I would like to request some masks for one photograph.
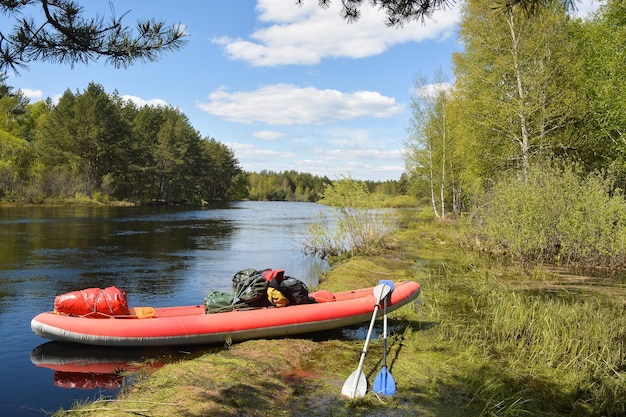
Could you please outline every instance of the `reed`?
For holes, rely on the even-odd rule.
[[[482,415],[566,415],[613,416],[626,414],[626,316],[624,303],[604,296],[535,289],[528,289],[525,283],[504,278],[510,272],[518,277],[524,273],[514,268],[494,267],[476,258],[467,263],[471,268],[438,265],[429,269],[428,277],[420,277],[425,289],[422,311],[430,321],[438,323],[437,334],[439,338],[465,352],[467,380],[472,401],[483,404]]]

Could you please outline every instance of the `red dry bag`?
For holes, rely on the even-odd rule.
[[[88,317],[101,318],[119,315],[128,315],[129,312],[126,293],[122,290],[116,287],[108,287],[104,289],[92,288],[76,291],[56,296],[54,303],[54,308],[56,312]]]

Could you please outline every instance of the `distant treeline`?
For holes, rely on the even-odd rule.
[[[326,185],[332,182],[329,178],[294,171],[249,173],[242,170],[232,150],[214,138],[202,137],[191,125],[187,117],[177,109],[164,106],[137,106],[131,101],[122,99],[117,93],[107,94],[101,85],[92,83],[82,92],[66,91],[55,105],[50,99],[33,103],[4,83],[6,78],[0,78],[0,200],[36,203],[50,201],[126,201],[141,204],[200,204],[205,201],[250,199],[257,200],[318,201]],[[402,191],[398,181],[367,182],[370,190],[392,194]]]
[[[312,202],[320,200],[326,186],[334,182],[326,176],[321,177],[306,173],[292,171],[276,172],[264,170],[258,173],[243,173],[239,175],[237,181],[240,185],[234,188],[239,190],[234,196],[238,199],[245,199],[267,201],[295,201]],[[408,187],[408,179],[403,175],[402,180],[372,181],[364,181],[369,191],[391,195],[405,194]]]

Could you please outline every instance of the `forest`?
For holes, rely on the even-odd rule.
[[[497,9],[489,0],[471,0],[463,3],[459,35],[463,50],[453,55],[454,81],[450,80],[443,70],[429,77],[422,75],[417,76],[409,134],[406,143],[408,172],[422,194],[429,196],[433,209],[439,218],[469,210],[479,195],[491,189],[493,184],[506,177],[524,177],[544,165],[576,166],[581,174],[600,173],[616,188],[625,189],[626,179],[626,3],[620,0],[607,0],[589,19],[574,18],[559,1],[550,1],[530,15],[519,9]]]
[[[0,200],[7,202],[33,203],[52,202],[101,202],[124,201],[136,204],[185,204],[196,205],[212,201],[240,199],[291,201],[317,201],[330,179],[296,171],[251,173],[242,170],[232,150],[212,137],[203,137],[193,128],[185,115],[172,107],[154,106],[138,107],[130,101],[124,101],[118,95],[105,92],[102,86],[92,82],[83,92],[66,91],[56,104],[49,99],[31,104],[20,92],[16,92],[1,79],[0,86]],[[373,190],[380,185],[389,190],[395,189],[394,181],[387,184],[369,183]]]
[[[462,218],[468,227],[466,243],[469,247],[526,261],[574,264],[619,269],[626,267],[626,201],[623,196],[626,182],[626,1],[606,0],[593,16],[585,19],[573,17],[557,0],[529,15],[518,9],[496,9],[489,0],[470,0],[463,3],[459,35],[464,49],[453,56],[454,81],[450,82],[442,71],[431,78],[420,76],[416,83],[410,132],[406,142],[407,168],[413,192],[426,197],[436,218]]]
[[[616,197],[626,186],[626,93],[623,88],[626,77],[626,5],[620,0],[608,0],[589,19],[575,18],[560,1],[550,1],[530,15],[520,8],[496,9],[489,0],[463,1],[459,37],[463,49],[453,56],[453,82],[442,71],[429,77],[418,75],[406,142],[406,171],[399,180],[380,183],[365,182],[371,192],[381,191],[388,194],[410,194],[428,202],[437,217],[457,216],[485,203],[485,198],[501,181],[525,179],[546,170],[574,169],[582,178],[588,175],[601,176],[606,193]],[[86,198],[101,201],[121,200],[136,203],[176,203],[199,204],[205,201],[236,199],[318,201],[326,185],[336,180],[293,171],[249,173],[242,170],[232,150],[214,138],[202,137],[179,110],[169,107],[147,106],[141,108],[92,82],[83,92],[66,91],[58,102],[40,101],[33,103],[5,83],[6,78],[0,78],[0,198],[4,201],[39,202]]]
[[[180,111],[170,107],[146,106],[139,108],[129,101],[124,101],[116,94],[107,94],[100,85],[92,83],[82,92],[66,91],[55,105],[50,99],[31,104],[19,92],[15,92],[3,82],[0,103],[2,128],[0,132],[0,196],[4,201],[40,202],[82,198],[98,201],[116,200],[153,203],[178,202],[198,203],[203,200],[228,199],[234,177],[241,172],[233,151],[213,138],[202,138]]]

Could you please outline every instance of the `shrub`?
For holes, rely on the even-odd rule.
[[[379,208],[378,195],[369,192],[365,183],[346,177],[331,184],[327,184],[324,191],[322,202],[334,208],[334,215],[332,221],[328,221],[324,212],[320,216],[320,222],[311,225],[308,229],[308,235],[303,245],[304,253],[317,256],[323,259],[348,255],[371,255],[390,245],[393,223],[385,211]]]
[[[579,264],[587,266],[624,266],[626,262],[626,205],[621,190],[613,188],[611,183],[598,173],[580,175],[574,167],[559,168],[552,165],[534,166],[527,178],[517,177],[506,178],[495,184],[484,200],[482,206],[466,219],[467,242],[493,253],[500,253],[520,261],[545,261],[568,264]]]

